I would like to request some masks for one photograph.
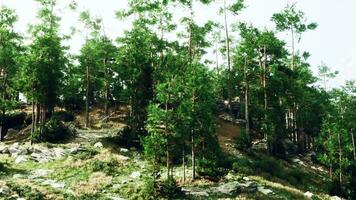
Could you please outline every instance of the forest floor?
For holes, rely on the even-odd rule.
[[[146,177],[150,175],[141,152],[135,148],[122,145],[118,142],[120,137],[119,132],[125,125],[122,119],[124,118],[123,110],[113,114],[106,120],[100,110],[95,110],[90,117],[94,125],[91,129],[78,128],[76,138],[61,144],[42,143],[31,146],[28,141],[23,138],[19,141],[13,140],[6,143],[0,143],[0,152],[8,152],[0,154],[0,199],[34,200],[39,199],[107,199],[117,200],[126,199],[140,199],[140,194]],[[217,119],[217,129],[219,141],[225,153],[238,158],[237,170],[231,171],[218,182],[215,182],[201,178],[194,182],[190,182],[190,167],[186,169],[188,182],[182,183],[183,170],[181,166],[174,166],[174,175],[182,187],[184,194],[177,199],[337,199],[326,194],[327,174],[324,169],[307,161],[297,157],[289,161],[272,158],[265,154],[256,152],[244,153],[237,150],[233,144],[239,133],[239,127],[228,122]],[[83,124],[84,115],[79,115],[76,120],[80,128]]]

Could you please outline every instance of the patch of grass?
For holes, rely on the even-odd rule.
[[[292,185],[297,188],[317,192],[326,192],[325,181],[321,180],[323,178],[312,172],[302,168],[291,165],[285,161],[265,155],[261,154],[255,154],[248,158],[243,157],[241,158],[237,158],[233,164],[232,169],[236,172],[247,175],[258,175],[263,177],[268,180],[280,183]],[[319,187],[315,187],[316,184]]]

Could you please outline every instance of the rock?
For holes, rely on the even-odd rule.
[[[126,161],[130,159],[130,158],[122,155],[118,155],[117,157],[119,160]]]
[[[264,188],[263,186],[260,186],[257,188],[258,192],[259,192],[265,195],[273,194],[273,191],[269,189]]]
[[[24,163],[22,162],[27,162],[28,160],[28,156],[26,155],[20,155],[16,158],[15,163],[17,164]]]
[[[124,148],[120,148],[120,152],[121,152],[125,153],[129,151],[128,149]]]
[[[97,148],[102,149],[103,148],[103,144],[100,142],[98,142],[94,144],[94,147]]]
[[[233,195],[239,193],[241,189],[240,184],[239,182],[227,182],[229,183],[225,183],[220,185],[216,187],[214,192],[217,193],[228,195]]]
[[[191,188],[182,188],[182,192],[183,192],[188,195],[191,195],[197,197],[209,197],[209,193],[207,191],[203,190],[198,190]]]
[[[6,186],[0,186],[0,196],[9,196],[10,194],[10,189]]]
[[[329,199],[332,200],[341,200],[341,198],[337,196],[333,196]]]
[[[19,174],[14,174],[13,177],[15,179],[22,179],[24,176],[25,175]]]
[[[65,152],[66,151],[62,148],[53,148],[52,151],[55,157],[55,158],[59,158],[64,156]]]
[[[33,171],[31,176],[29,177],[32,179],[34,179],[42,177],[47,177],[51,172],[52,174],[53,170],[43,169],[38,169],[34,171]]]
[[[17,198],[16,200],[27,200],[25,198],[19,197],[21,198]]]
[[[257,183],[256,182],[248,181],[245,183],[240,183],[239,185],[241,189],[241,191],[246,192],[252,193],[257,191],[258,187]]]
[[[136,172],[132,172],[130,176],[130,177],[134,179],[139,178],[141,177],[141,173],[137,171]]]
[[[1,146],[0,147],[0,153],[5,154],[9,153],[8,147],[4,145],[3,145]]]
[[[263,151],[267,150],[267,141],[265,140],[260,140],[252,142],[252,149],[256,151]]]
[[[245,181],[249,181],[251,180],[247,177],[246,177],[241,178]]]
[[[61,182],[58,182],[54,180],[45,180],[45,181],[41,183],[44,185],[48,185],[52,187],[52,188],[59,189],[63,189],[65,186],[65,184]]]
[[[314,195],[314,194],[308,191],[304,193],[304,196],[311,199]]]

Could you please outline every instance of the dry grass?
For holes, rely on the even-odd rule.
[[[104,188],[112,184],[112,176],[108,176],[104,173],[100,172],[96,172],[92,174],[91,175],[87,181],[82,181],[72,186],[74,192],[74,196],[79,196],[85,194],[95,194],[99,192]]]

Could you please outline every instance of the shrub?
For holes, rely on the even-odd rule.
[[[44,195],[36,189],[29,187],[31,186],[23,185],[19,185],[13,182],[7,182],[7,186],[11,188],[11,190],[15,191],[19,196],[24,197],[27,199],[36,200],[42,200],[44,199]]]
[[[99,172],[97,171],[104,172],[109,175],[114,175],[119,164],[116,160],[112,159],[107,162],[103,161],[102,161],[95,159],[89,163],[89,168],[94,172]]]
[[[179,186],[174,178],[170,178],[164,181],[160,182],[159,181],[158,187],[158,191],[160,195],[160,196],[164,197],[168,199],[176,198],[180,196],[182,193],[181,187],[179,187]]]
[[[55,119],[51,119],[43,126],[42,127],[42,135],[39,129],[35,130],[36,131],[32,134],[32,138],[31,138],[33,142],[49,142],[54,143],[66,140],[74,136],[75,134],[66,127],[61,121]]]
[[[253,172],[253,166],[251,162],[249,160],[245,158],[239,158],[233,163],[232,168],[235,172],[237,172],[245,174],[252,174]]]
[[[242,150],[246,150],[250,148],[251,146],[252,145],[246,132],[245,129],[241,129],[240,133],[236,140],[236,145],[237,149]]]

